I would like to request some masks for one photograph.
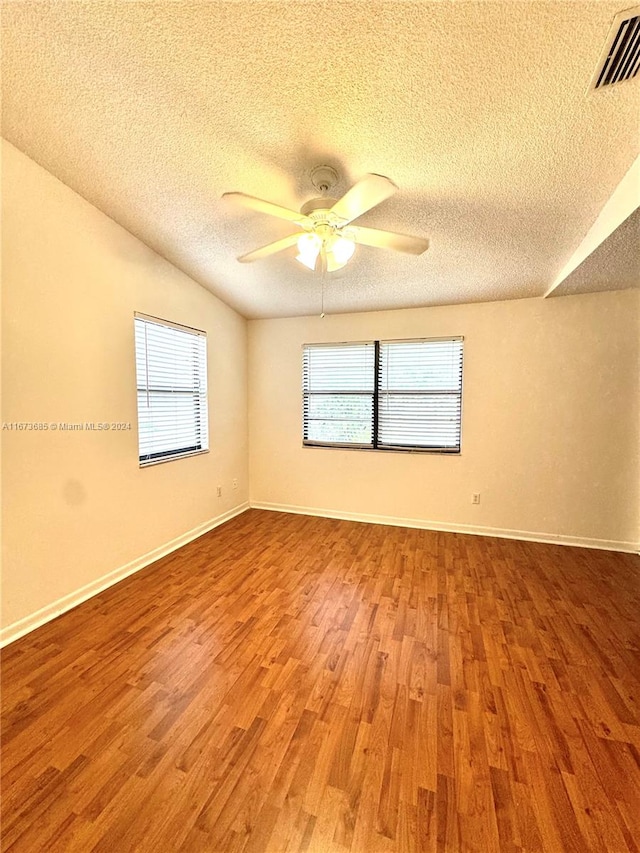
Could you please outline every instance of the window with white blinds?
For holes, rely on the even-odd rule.
[[[306,345],[303,352],[303,384],[304,440],[305,444],[344,445],[366,447],[373,447],[373,413],[375,348],[373,343]]]
[[[305,345],[303,349],[303,443],[309,445],[359,447],[384,450],[417,450],[460,453],[461,428],[463,338],[448,338],[357,343]]]
[[[400,449],[424,449],[459,452],[461,432],[462,361],[462,339],[422,340],[380,342],[378,368],[378,447]]]
[[[207,360],[207,333],[136,313],[134,322],[135,332],[139,450],[139,460],[141,466],[208,451]]]

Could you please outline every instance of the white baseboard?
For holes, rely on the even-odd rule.
[[[0,630],[0,649],[48,622],[145,567],[249,509],[249,504],[246,502],[235,507],[223,514],[202,524],[149,552],[129,563],[105,575],[12,624]]]
[[[635,553],[640,552],[640,543],[580,537],[558,534],[476,526],[418,519],[375,515],[308,507],[251,501],[251,508],[273,511],[371,523],[447,532],[468,534],[537,542],[547,544],[560,544],[570,546]]]
[[[633,553],[640,552],[640,543],[614,540],[606,540],[566,535],[467,525],[398,517],[346,512],[320,508],[260,502],[245,502],[181,535],[135,560],[107,574],[18,621],[0,630],[0,649],[161,558],[251,508],[288,513],[331,518],[369,523],[502,538]]]

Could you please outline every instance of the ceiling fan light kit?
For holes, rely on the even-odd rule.
[[[322,240],[317,234],[309,232],[305,232],[297,239],[297,245],[299,254],[296,257],[297,260],[312,271],[315,269],[317,258],[320,252],[322,245]]]
[[[352,257],[357,243],[377,248],[384,248],[417,255],[428,249],[428,239],[358,226],[350,226],[351,222],[395,193],[398,187],[389,179],[378,174],[368,174],[358,182],[339,200],[325,196],[305,202],[299,213],[261,199],[238,192],[225,193],[222,198],[229,198],[247,207],[294,223],[302,230],[237,258],[241,262],[250,262],[261,259],[296,245],[298,250],[296,260],[312,271],[333,272],[344,267]],[[328,192],[337,183],[337,173],[330,166],[318,166],[311,171],[311,183],[321,192]]]
[[[336,262],[343,266],[350,260],[354,253],[355,249],[355,239],[346,232],[339,236],[335,236],[331,245],[331,250]]]
[[[312,231],[304,232],[298,237],[297,244],[299,253],[295,259],[314,272],[320,263],[327,272],[332,272],[345,266],[353,255],[355,250],[355,240],[348,232],[334,227],[327,223],[318,222]]]

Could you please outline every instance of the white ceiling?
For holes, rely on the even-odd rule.
[[[348,266],[326,278],[325,309],[337,312],[543,296],[639,153],[640,84],[635,80],[592,95],[586,92],[613,18],[626,1],[382,2],[296,0],[269,2],[20,2],[3,5],[3,133],[7,139],[162,255],[248,317],[293,316],[320,311],[320,279],[294,261],[294,249],[251,265],[239,265],[236,256],[292,232],[289,224],[221,201],[222,192],[239,190],[297,209],[315,193],[309,179],[310,168],[324,162],[340,173],[339,195],[367,171],[387,175],[400,191],[357,223],[430,237],[431,249],[419,258],[360,246]],[[571,292],[593,289],[600,269],[584,276]]]

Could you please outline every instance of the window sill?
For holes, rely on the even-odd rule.
[[[181,453],[176,455],[153,459],[146,461],[139,461],[139,468],[142,469],[169,462],[200,455],[207,454],[210,452],[208,448],[201,450],[193,451],[186,453]]]
[[[400,453],[404,454],[408,453],[419,454],[441,455],[454,456],[461,456],[461,449],[432,448],[410,447],[372,447],[360,445],[330,444],[311,443],[303,442],[301,447],[306,448],[357,451],[391,453]]]

